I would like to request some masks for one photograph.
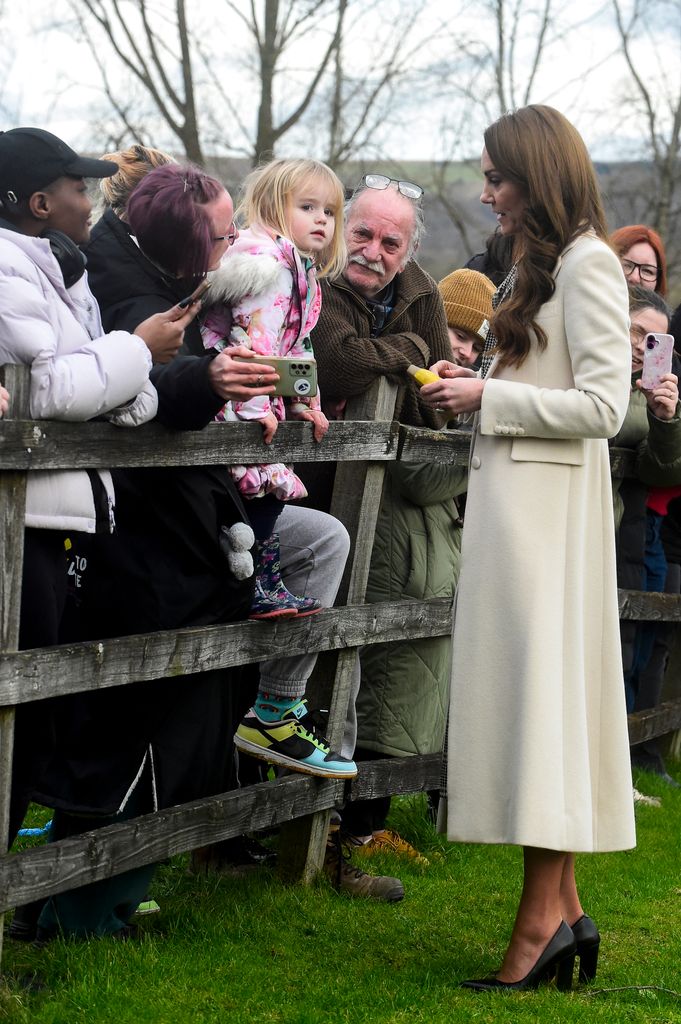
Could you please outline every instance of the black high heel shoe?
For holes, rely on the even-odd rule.
[[[596,977],[600,940],[600,934],[593,920],[588,915],[584,914],[571,926],[576,942],[576,955],[579,959],[579,981],[585,983],[592,981]]]
[[[543,982],[548,982],[556,975],[556,987],[563,992],[571,989],[577,945],[572,929],[563,921],[528,974],[517,982],[502,982],[495,975],[484,979],[463,981],[460,986],[480,991],[495,990],[511,991],[536,988]]]

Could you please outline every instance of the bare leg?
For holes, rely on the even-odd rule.
[[[562,877],[560,894],[562,917],[571,927],[584,914],[575,882],[575,859],[574,854],[567,854]]]
[[[565,853],[538,848],[526,847],[524,851],[524,880],[522,893],[510,942],[497,978],[505,982],[516,982],[525,977],[534,965],[561,923],[562,917],[561,897],[563,877],[569,855]]]

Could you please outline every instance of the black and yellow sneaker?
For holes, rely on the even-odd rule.
[[[328,743],[315,726],[312,716],[308,713],[305,700],[300,700],[291,707],[277,721],[263,721],[254,709],[250,710],[241,722],[234,737],[234,744],[239,751],[280,766],[302,773],[331,778],[353,778],[358,774],[355,762],[331,750]]]

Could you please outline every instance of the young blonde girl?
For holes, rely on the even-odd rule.
[[[205,348],[221,350],[228,346],[245,345],[259,355],[313,357],[309,335],[317,322],[322,302],[316,276],[335,276],[344,268],[346,257],[342,228],[344,192],[341,182],[329,167],[312,159],[275,160],[251,173],[244,184],[243,197],[236,215],[246,226],[212,278],[202,330]],[[286,501],[305,497],[305,486],[290,466],[278,463],[229,467],[241,494],[248,502],[247,508],[256,538],[256,586],[251,618],[261,619],[313,614],[322,608],[315,597],[291,595],[281,578],[279,539],[275,525]],[[259,692],[256,704],[237,731],[235,742],[240,749],[290,767],[317,774],[346,776],[356,774],[355,764],[331,752],[309,721],[305,728],[306,708],[301,694],[276,694]],[[287,399],[272,395],[227,404],[217,418],[260,421],[265,442],[271,443],[279,423],[287,417],[312,422],[314,439],[320,442],[329,427],[318,396]],[[280,742],[281,721],[288,721],[293,731]],[[266,725],[277,724],[277,737]]]

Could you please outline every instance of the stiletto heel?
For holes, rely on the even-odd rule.
[[[576,955],[579,959],[579,981],[586,984],[596,977],[600,942],[600,935],[594,921],[585,913],[572,927],[576,942]]]
[[[495,976],[477,980],[468,980],[461,983],[462,986],[480,991],[493,990],[513,990],[536,989],[541,983],[551,981],[555,974],[558,989],[565,991],[571,989],[577,945],[571,928],[563,921],[528,974],[518,982],[503,982]]]
[[[574,953],[561,960],[557,965],[556,976],[556,988],[561,991],[567,991],[571,990],[573,980],[575,957]]]

